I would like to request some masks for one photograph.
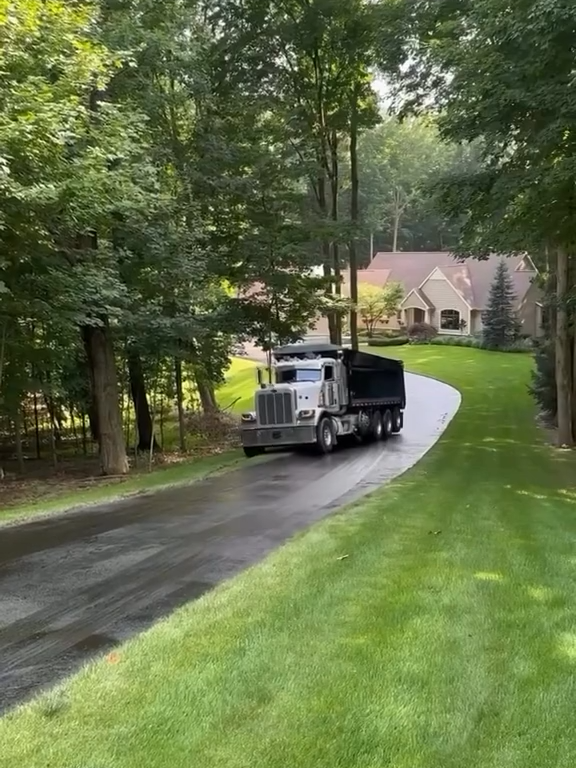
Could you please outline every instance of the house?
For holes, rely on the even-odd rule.
[[[384,327],[390,329],[407,327],[416,322],[425,322],[435,326],[442,335],[475,335],[482,331],[482,313],[486,308],[490,289],[500,260],[505,258],[511,275],[516,296],[516,308],[524,335],[536,336],[541,334],[542,319],[541,290],[534,281],[537,274],[536,267],[529,256],[504,257],[495,254],[483,261],[472,259],[458,261],[450,252],[380,252],[374,256],[369,266],[358,273],[359,286],[364,283],[382,287],[391,282],[398,282],[403,286],[404,294],[397,316],[390,318]],[[327,325],[323,317],[314,333],[327,334]],[[349,296],[349,275],[344,277],[343,294]]]

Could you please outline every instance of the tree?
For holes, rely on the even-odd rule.
[[[516,297],[511,276],[506,262],[502,259],[499,263],[490,289],[486,309],[483,315],[483,340],[490,349],[505,349],[517,341],[520,335],[520,325],[515,310],[515,301]]]
[[[462,254],[481,256],[491,252],[548,252],[555,297],[555,326],[553,330],[557,395],[558,443],[572,446],[576,433],[576,375],[571,361],[576,347],[573,287],[575,283],[574,213],[575,209],[576,140],[573,128],[576,103],[572,50],[576,44],[576,7],[564,0],[552,0],[544,6],[533,4],[512,7],[503,0],[479,0],[473,3],[433,2],[421,0],[404,4],[414,31],[405,44],[411,61],[404,74],[404,88],[411,93],[406,108],[422,108],[433,91],[439,115],[440,135],[454,142],[481,142],[482,168],[474,174],[444,179],[440,197],[446,214],[465,216],[459,249]]]
[[[367,331],[368,336],[372,337],[376,328],[398,312],[399,305],[403,297],[403,289],[400,283],[391,283],[381,287],[361,282],[358,293],[358,312]]]
[[[461,147],[442,140],[433,115],[420,118],[411,117],[401,121],[392,115],[385,115],[382,123],[372,130],[366,131],[359,141],[359,162],[362,169],[361,188],[361,200],[364,228],[380,250],[444,250],[456,246],[459,221],[449,221],[435,205],[433,183],[444,174],[456,171],[470,173],[475,170],[475,148]],[[342,197],[347,198],[347,189]]]

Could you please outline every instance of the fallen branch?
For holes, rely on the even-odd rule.
[[[224,413],[225,412],[231,409],[241,398],[241,396],[239,396],[227,406],[226,407],[221,409]]]

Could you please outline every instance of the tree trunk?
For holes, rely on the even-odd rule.
[[[81,418],[82,441],[83,455],[86,456],[88,452],[87,447],[87,439],[86,418],[86,414],[82,411]]]
[[[152,442],[155,451],[161,450],[153,433],[152,421],[140,355],[134,350],[128,349],[127,359],[131,393],[135,411],[138,436],[138,440],[137,449],[143,451],[149,451]]]
[[[22,440],[22,411],[19,404],[14,413],[15,448],[17,461],[19,475],[24,473],[24,460]]]
[[[571,358],[570,362],[571,368],[571,409],[572,431],[573,442],[576,442],[576,314],[570,301],[568,308],[569,343]],[[568,255],[569,264],[568,267],[568,285],[571,290],[576,286],[576,260],[573,256],[572,250]]]
[[[44,400],[48,414],[51,432],[57,445],[62,445],[62,440],[61,419],[59,419],[56,406],[53,399],[52,395],[48,393],[44,393]],[[51,388],[51,377],[48,373],[47,378],[47,383],[49,388]]]
[[[337,132],[333,130],[330,137],[330,162],[331,212],[331,218],[336,228],[338,221],[339,174],[338,149],[338,137]],[[340,265],[339,246],[337,235],[334,231],[332,243],[332,266],[334,274],[334,291],[337,297],[341,297],[342,291],[341,264]],[[337,312],[334,316],[335,329],[336,333],[336,344],[342,345],[342,315]]]
[[[89,360],[92,364],[92,375],[94,394],[98,415],[98,426],[101,468],[104,475],[118,475],[127,474],[129,468],[121,421],[117,375],[113,349],[108,327],[104,326],[83,326],[82,333]]]
[[[576,439],[576,328],[572,327],[572,332],[571,344],[572,352],[572,381],[571,383],[572,387],[571,406],[572,432],[573,440]]]
[[[392,251],[396,254],[398,251],[399,228],[400,226],[400,217],[399,213],[395,213],[393,227],[393,240]]]
[[[38,401],[37,392],[34,390],[33,397],[34,420],[35,430],[36,456],[39,461],[41,458],[41,448],[40,431],[39,424]]]
[[[88,409],[88,417],[91,436],[93,441],[99,444],[100,442],[99,425],[99,421],[96,402],[93,395],[93,401],[90,405]]]
[[[329,299],[333,299],[333,275],[331,261],[330,244],[329,240],[325,239],[322,242],[322,253],[323,271],[324,277],[330,281],[326,289],[326,295]],[[327,219],[326,179],[323,175],[318,178],[317,185],[317,195],[321,218]],[[335,313],[328,311],[327,316],[329,330],[330,342],[336,345],[338,337],[338,330]]]
[[[178,417],[179,433],[179,444],[181,452],[186,452],[186,433],[185,422],[183,386],[182,375],[182,362],[180,358],[175,358],[175,377],[176,393]]]
[[[193,366],[193,372],[203,412],[206,414],[217,412],[218,408],[213,384],[209,380],[200,366]]]
[[[58,466],[57,443],[57,429],[55,420],[53,414],[47,406],[48,413],[49,417],[50,437],[50,445],[53,466],[56,470]]]
[[[84,340],[84,347],[86,356],[87,370],[87,375],[89,383],[90,395],[90,403],[87,409],[87,414],[89,422],[90,431],[93,441],[100,444],[99,423],[97,404],[95,397],[95,389],[93,372],[94,368],[90,349]]]
[[[350,215],[352,231],[352,235],[349,242],[350,295],[351,304],[350,319],[350,327],[351,345],[353,349],[358,349],[358,317],[357,313],[358,295],[358,267],[356,245],[356,230],[359,220],[359,191],[358,158],[357,146],[358,142],[358,89],[355,84],[351,97],[350,126],[350,169],[351,191]]]
[[[400,200],[396,198],[397,193],[395,191],[394,196],[395,196],[394,203],[394,219],[392,233],[392,253],[398,253],[398,237],[400,230],[400,220],[401,216],[400,205]]]
[[[555,343],[556,353],[556,376],[558,420],[558,445],[573,446],[572,417],[572,372],[567,297],[569,286],[569,259],[567,250],[563,248],[557,248],[557,298],[556,321],[556,339]]]

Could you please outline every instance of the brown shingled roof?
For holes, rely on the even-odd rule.
[[[536,273],[532,270],[517,270],[524,258],[520,256],[503,257],[495,253],[485,260],[468,259],[464,262],[458,260],[449,252],[380,252],[375,255],[368,268],[359,272],[359,282],[368,282],[383,285],[388,281],[402,283],[406,294],[414,289],[418,289],[435,268],[439,268],[472,308],[484,310],[497,266],[501,258],[506,259],[512,278],[518,302],[523,299]],[[388,273],[385,280],[380,281],[384,273]],[[375,273],[373,278],[369,273]]]

